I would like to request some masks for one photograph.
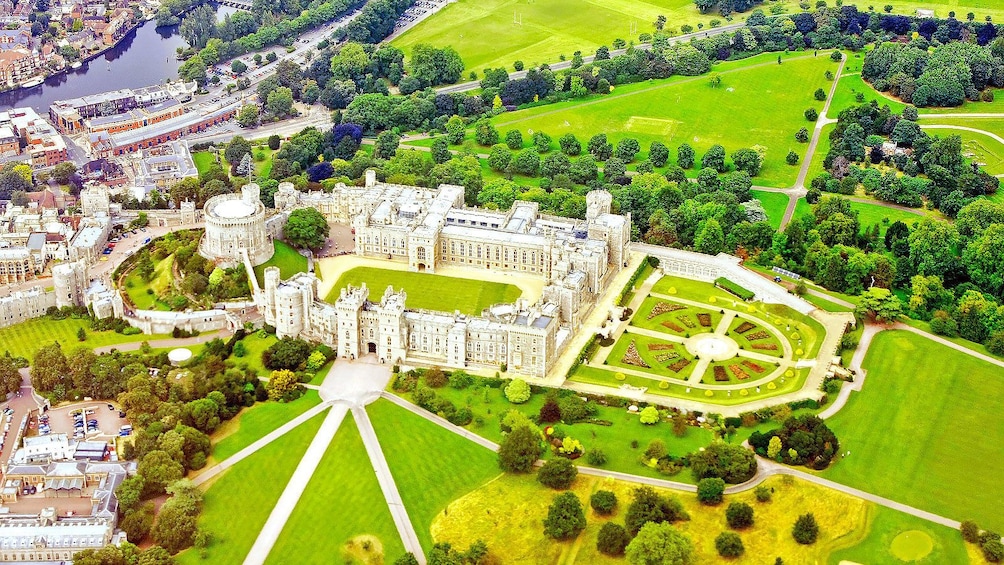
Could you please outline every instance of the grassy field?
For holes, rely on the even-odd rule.
[[[961,137],[963,144],[963,154],[979,165],[988,173],[992,175],[1004,174],[1004,144],[988,135],[960,129],[951,129],[937,128],[924,130],[929,134],[940,136],[957,135]],[[982,129],[980,123],[966,124],[964,120],[952,120],[961,123],[966,127],[977,129]],[[1004,133],[1004,120],[995,120],[1002,123],[995,125],[1001,133]],[[939,118],[938,125],[943,122]]]
[[[347,551],[349,542],[353,542],[353,553],[363,552],[362,542],[370,541],[371,548],[360,561],[392,563],[405,551],[375,475],[353,417],[347,414],[321,461],[268,557],[265,563],[272,564],[355,562],[348,559]],[[381,552],[384,558],[379,561],[371,561]]]
[[[254,267],[254,273],[260,285],[264,283],[264,272],[265,268],[273,266],[279,267],[281,280],[285,280],[297,273],[306,271],[308,263],[307,258],[301,255],[295,248],[284,242],[278,240],[274,240],[274,253],[268,261],[260,265]]]
[[[258,331],[247,335],[242,341],[246,350],[246,354],[242,357],[231,357],[227,360],[227,364],[232,363],[236,366],[249,368],[254,370],[261,376],[268,376],[270,371],[263,366],[261,359],[262,352],[278,340],[274,334],[265,334],[265,337],[259,337]]]
[[[240,565],[247,555],[273,507],[276,503],[324,418],[321,413],[291,431],[281,439],[272,443],[234,466],[212,482],[205,493],[204,508],[199,520],[199,526],[212,534],[213,541],[207,549],[206,557],[202,559],[196,550],[190,549],[176,558],[179,565],[211,564],[216,565]]]
[[[966,547],[957,531],[901,512],[880,506],[874,505],[869,507],[867,531],[855,532],[861,536],[859,543],[833,552],[830,557],[830,563],[836,564],[845,561],[860,563],[900,563],[905,561],[892,551],[893,541],[904,532],[919,532],[931,542],[932,547],[928,553],[910,562],[922,565],[937,565],[949,563],[967,563]]]
[[[433,527],[434,535],[463,548],[476,539],[484,539],[493,554],[510,563],[624,564],[624,558],[612,558],[596,551],[598,529],[608,521],[622,524],[636,484],[579,475],[571,489],[586,506],[587,528],[576,539],[560,543],[551,541],[543,535],[541,523],[556,492],[540,486],[531,476],[505,475],[451,504],[450,514],[438,517]],[[726,496],[725,503],[714,507],[700,506],[694,494],[666,491],[661,492],[680,499],[692,519],[673,524],[693,541],[695,552],[694,564],[723,563],[714,546],[714,538],[726,528],[724,514],[729,501],[743,501],[754,507],[755,525],[740,533],[746,549],[745,555],[727,562],[742,565],[773,563],[776,557],[782,557],[785,563],[809,564],[826,562],[832,551],[846,545],[847,538],[866,528],[869,504],[859,499],[801,481],[773,477],[765,483],[774,490],[772,501],[767,503],[756,502],[752,492]],[[803,546],[795,542],[789,532],[798,515],[812,511],[820,525],[819,539],[815,544]],[[615,513],[609,517],[600,516],[588,508],[588,497],[597,490],[608,490],[615,493],[619,502]],[[864,563],[878,563],[867,559]]]
[[[53,320],[46,318],[38,318],[0,329],[0,352],[9,351],[12,355],[26,357],[30,362],[36,351],[44,345],[58,342],[62,345],[64,353],[68,353],[79,344],[93,348],[123,343],[146,341],[169,338],[169,335],[125,335],[110,331],[95,332],[90,329],[90,322],[86,319],[77,319]],[[84,328],[87,335],[85,342],[78,341],[77,333],[80,328]]]
[[[480,314],[482,310],[494,304],[513,302],[520,296],[521,292],[518,287],[508,284],[422,273],[387,270],[369,267],[357,267],[343,273],[325,299],[332,303],[336,301],[342,288],[350,284],[357,286],[365,282],[370,290],[370,300],[379,300],[387,286],[393,286],[397,290],[404,289],[407,294],[408,308],[427,309],[451,312],[457,310],[465,314]]]
[[[769,223],[775,230],[779,228],[788,204],[788,195],[780,193],[754,190],[752,195],[759,200],[760,200],[767,215]]]
[[[974,519],[989,529],[1004,530],[1004,517],[999,510],[1004,500],[996,473],[980,471],[1000,468],[1004,461],[1004,454],[999,447],[1004,440],[1004,427],[1000,426],[997,400],[1004,395],[1004,385],[999,368],[907,332],[887,331],[875,336],[864,362],[869,377],[862,392],[851,395],[847,407],[828,422],[841,441],[841,449],[852,453],[824,473],[828,478],[957,520]],[[889,398],[896,398],[895,407],[889,405]]]
[[[313,407],[320,403],[318,391],[308,389],[302,397],[292,402],[284,403],[271,401],[258,403],[251,407],[245,408],[234,418],[224,423],[212,436],[213,446],[210,464],[224,460]]]
[[[627,137],[637,138],[646,151],[652,141],[661,141],[672,148],[671,155],[675,161],[675,148],[685,141],[695,148],[699,159],[712,144],[722,144],[728,153],[758,143],[767,148],[764,164],[755,184],[786,187],[794,182],[799,168],[785,164],[785,157],[791,149],[804,156],[806,145],[795,141],[794,134],[800,127],[812,127],[804,118],[803,111],[810,106],[820,111],[823,103],[812,98],[812,91],[828,84],[823,75],[826,70],[834,70],[836,64],[823,52],[817,57],[803,53],[785,56],[783,65],[776,64],[777,54],[770,53],[740,61],[719,63],[714,68],[723,79],[718,88],[711,87],[706,76],[684,77],[619,86],[610,94],[503,114],[495,119],[495,125],[503,134],[510,129],[519,129],[526,137],[530,131],[544,131],[556,139],[568,132],[574,133],[584,144],[594,134],[605,133],[612,142]],[[743,122],[740,128],[735,122],[740,115]]]
[[[145,281],[133,270],[124,278],[125,292],[136,308],[149,310],[170,311],[170,306],[158,298],[159,295],[166,292],[170,289],[172,281],[172,269],[175,256],[171,255],[155,263],[155,269],[153,277],[149,282]],[[152,294],[147,291],[152,289]]]
[[[449,503],[478,487],[499,474],[496,454],[431,422],[411,413],[387,400],[382,399],[366,407],[391,471],[423,548],[428,552],[433,543],[430,528],[436,517],[447,511]]]
[[[214,153],[209,151],[192,152],[192,157],[199,174],[201,175],[207,171],[216,161]]]
[[[583,55],[590,55],[602,44],[611,45],[613,40],[637,41],[639,34],[655,32],[654,23],[659,14],[667,17],[666,29],[679,33],[681,25],[688,24],[695,27],[700,23],[707,25],[718,14],[701,14],[689,0],[649,0],[634,2],[615,0],[609,2],[561,0],[546,2],[524,2],[513,0],[458,0],[391,42],[409,53],[416,44],[451,45],[462,57],[466,66],[464,79],[470,71],[482,72],[487,67],[506,67],[511,71],[515,60],[523,60],[527,66],[558,61],[562,55],[570,58],[575,50],[582,50]],[[735,21],[742,21],[748,14],[735,13]],[[514,13],[521,21],[521,25],[514,24]]]

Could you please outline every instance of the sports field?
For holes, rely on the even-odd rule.
[[[637,42],[639,34],[655,32],[654,22],[659,15],[667,16],[666,28],[679,34],[681,25],[688,24],[696,28],[700,22],[707,26],[712,19],[722,17],[716,14],[701,14],[691,0],[613,0],[605,2],[594,0],[460,0],[451,4],[394,40],[393,44],[409,53],[412,47],[418,44],[453,47],[461,56],[466,66],[464,79],[469,71],[476,71],[480,75],[485,68],[504,67],[512,71],[514,61],[523,60],[527,66],[558,61],[561,55],[571,58],[574,51],[581,50],[584,55],[591,55],[600,44],[611,46],[614,39]],[[734,23],[744,20],[748,14],[734,14]]]
[[[436,310],[450,312],[458,310],[462,313],[472,315],[480,314],[483,309],[495,304],[513,302],[522,294],[516,285],[422,273],[388,270],[371,267],[356,267],[342,273],[325,300],[332,303],[338,299],[341,289],[350,284],[356,286],[366,283],[370,291],[370,300],[378,302],[387,286],[393,286],[395,290],[404,289],[407,295],[406,303],[409,308]]]
[[[863,391],[852,394],[846,407],[828,422],[841,441],[841,449],[851,454],[839,460],[824,473],[827,478],[956,520],[973,519],[985,527],[1000,531],[1004,526],[1004,515],[1000,512],[1004,499],[997,474],[992,471],[1004,465],[1004,426],[1001,426],[997,400],[1004,395],[1004,381],[999,368],[914,334],[902,331],[884,331],[874,338],[863,365],[868,372]]]
[[[676,147],[685,142],[694,147],[699,159],[714,144],[723,144],[728,154],[756,143],[767,147],[764,165],[754,184],[774,186],[791,186],[799,169],[784,162],[790,149],[804,156],[807,145],[794,140],[798,128],[812,126],[802,115],[809,106],[821,111],[823,103],[815,100],[811,94],[818,88],[829,88],[823,73],[836,70],[836,65],[824,52],[814,57],[811,52],[782,56],[783,64],[777,65],[777,54],[766,54],[741,61],[720,63],[714,67],[723,80],[718,88],[710,87],[707,76],[683,77],[618,86],[611,94],[502,114],[495,119],[495,125],[503,134],[510,129],[519,129],[525,137],[532,131],[544,131],[556,139],[566,133],[572,132],[585,144],[593,134],[605,133],[612,142],[627,137],[637,138],[645,151],[652,141],[661,141],[671,148],[671,159],[675,161]]]

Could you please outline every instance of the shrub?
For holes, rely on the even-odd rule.
[[[786,157],[786,163],[790,165],[796,165],[799,161],[799,155],[794,150],[790,150]]]
[[[706,478],[699,481],[697,487],[697,495],[698,499],[702,504],[709,505],[716,505],[722,502],[725,488],[725,481],[719,478]]]
[[[660,419],[658,409],[653,406],[649,406],[640,411],[640,421],[642,424],[651,425],[658,423]]]
[[[519,472],[524,473],[530,471],[540,454],[541,449],[539,433],[527,426],[519,426],[505,436],[501,442],[498,452],[498,462],[501,470],[508,472]]]
[[[507,399],[514,404],[520,404],[530,400],[531,392],[529,385],[524,380],[516,378],[512,380],[505,388],[504,393]]]
[[[578,497],[573,492],[564,492],[555,497],[548,511],[548,515],[544,520],[544,533],[548,536],[555,539],[568,539],[576,537],[586,526],[585,515]]]
[[[605,454],[605,452],[598,448],[593,448],[588,450],[586,454],[586,459],[589,465],[596,466],[600,466],[604,465],[607,461],[607,457]]]
[[[608,515],[613,513],[617,505],[617,499],[615,493],[605,490],[601,490],[594,493],[590,498],[590,507],[599,514]]]
[[[625,514],[625,526],[630,535],[636,535],[645,523],[652,522],[672,522],[690,519],[679,500],[674,497],[664,497],[659,495],[650,487],[641,487],[634,490],[634,497]]]
[[[720,556],[729,558],[741,556],[744,552],[744,545],[739,535],[733,532],[723,532],[715,538],[715,546]]]
[[[749,504],[742,502],[733,502],[726,508],[726,519],[730,528],[737,529],[742,529],[752,526],[754,522],[754,510]]]
[[[963,540],[970,543],[974,543],[978,541],[980,529],[978,525],[972,521],[968,520],[962,522],[960,526],[960,530]]]
[[[818,111],[813,108],[809,108],[804,112],[804,116],[807,121],[814,122],[818,119]]]
[[[560,408],[558,404],[553,398],[549,396],[541,407],[538,416],[538,421],[542,423],[551,423],[560,421],[562,416]]]
[[[474,377],[467,373],[461,370],[457,370],[450,375],[448,381],[451,388],[460,390],[468,388],[474,381]]]
[[[598,533],[597,540],[597,550],[607,555],[614,556],[619,556],[623,554],[630,538],[624,527],[618,524],[612,522],[608,522],[603,525]]]
[[[538,482],[549,488],[563,490],[569,488],[574,481],[578,473],[577,468],[570,460],[562,457],[559,457],[545,462],[538,472],[537,477]]]
[[[729,444],[722,442],[714,442],[703,450],[690,455],[691,471],[695,479],[699,480],[704,478],[717,477],[730,484],[738,484],[750,479],[756,472],[757,464],[754,454],[742,446]]]
[[[1004,544],[998,539],[991,539],[984,542],[981,547],[984,557],[988,562],[994,563],[998,563],[1004,560]]]
[[[772,494],[771,489],[763,485],[758,485],[754,491],[756,499],[760,502],[768,502],[772,499]]]
[[[432,388],[441,388],[448,383],[448,379],[445,373],[439,367],[432,367],[424,372],[423,377],[426,385]]]
[[[800,515],[793,527],[792,534],[796,542],[805,545],[813,544],[817,540],[819,531],[818,525],[812,513],[808,513],[803,515]]]
[[[821,88],[817,88],[817,89],[814,93],[814,98],[819,101],[824,101],[826,98],[826,92]]]

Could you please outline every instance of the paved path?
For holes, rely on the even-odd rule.
[[[920,113],[918,120],[929,119],[934,119],[975,118],[1004,118],[1004,113]]]
[[[961,345],[957,344],[942,337],[902,323],[897,323],[887,329],[893,329],[911,332],[924,337],[945,346],[965,354],[1000,367],[1004,368],[1004,362],[1000,359],[987,355]]]
[[[257,537],[249,553],[243,561],[244,565],[263,565],[279,537],[287,521],[335,435],[348,410],[348,406],[342,402],[331,407],[320,429],[311,442]]]
[[[354,406],[352,412],[381,489],[389,508],[396,527],[405,547],[406,551],[412,553],[421,565],[425,564],[424,553],[393,477],[386,459],[380,445],[375,431],[364,407]]]
[[[863,331],[857,347],[848,368],[855,373],[854,381],[843,385],[837,397],[832,404],[818,414],[820,418],[827,419],[839,412],[846,404],[852,392],[861,392],[866,376],[866,371],[861,365],[873,338],[877,333],[889,328],[879,324],[865,324]]]
[[[857,307],[852,303],[837,297],[828,294],[807,286],[807,294],[818,297],[838,305],[854,310]]]
[[[998,135],[988,131],[964,126],[933,124],[931,125],[921,124],[921,129],[946,129],[961,130],[981,134],[991,138],[1004,145],[1004,138]]]
[[[233,335],[229,330],[221,330],[214,332],[208,333],[193,337],[185,338],[174,338],[154,340],[146,342],[153,348],[172,348],[203,344],[216,338],[227,339]],[[139,350],[144,342],[142,341],[131,342],[109,345],[95,348],[94,351],[97,354],[107,353],[113,350],[124,351],[132,351]]]

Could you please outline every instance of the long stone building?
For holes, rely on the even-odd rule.
[[[355,254],[407,264],[412,271],[431,272],[445,266],[513,273],[541,278],[547,283],[537,304],[525,300],[489,307],[479,316],[408,309],[406,293],[388,287],[377,300],[366,286],[345,288],[333,305],[324,302],[318,292],[318,279],[306,272],[281,282],[278,268],[266,268],[263,291],[256,298],[267,322],[276,327],[278,336],[300,336],[334,345],[340,356],[352,358],[372,353],[385,362],[408,362],[463,367],[506,367],[514,373],[543,377],[551,367],[571,331],[577,329],[611,279],[628,261],[630,217],[610,213],[612,198],[606,190],[588,193],[586,221],[541,215],[536,203],[517,201],[507,212],[464,207],[462,186],[444,185],[435,190],[408,186],[377,183],[371,170],[363,187],[338,186],[330,193],[296,191],[292,184],[282,183],[275,197],[276,207],[283,215],[303,206],[317,208],[329,221],[352,225],[356,235]]]

